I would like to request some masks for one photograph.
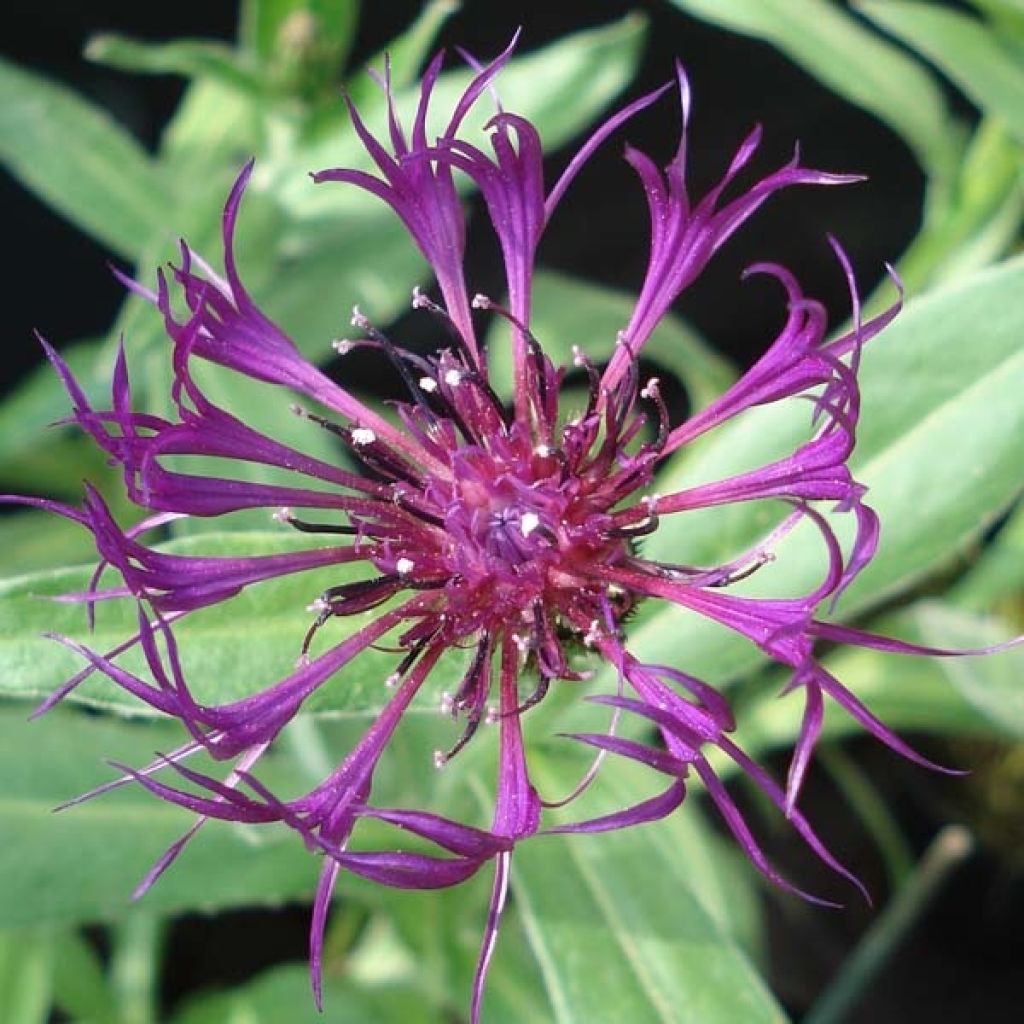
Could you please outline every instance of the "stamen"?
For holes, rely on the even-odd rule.
[[[470,711],[467,718],[467,722],[462,735],[456,743],[445,753],[435,752],[435,763],[439,768],[449,761],[464,748],[473,737],[478,729],[482,718],[482,709],[478,706],[474,706]],[[438,761],[439,754],[441,758],[440,764]]]
[[[660,380],[656,377],[651,377],[640,393],[642,397],[653,402],[658,410],[659,420],[658,434],[652,446],[655,451],[660,451],[666,443],[670,429],[669,415],[668,410],[660,391]]]
[[[537,400],[534,404],[539,415],[545,419],[547,399],[547,361],[540,343],[527,326],[508,310],[481,293],[477,293],[472,300],[472,306],[478,309],[487,310],[496,313],[514,326],[526,342],[529,349],[534,368]]]
[[[498,713],[491,718],[494,708],[489,711],[488,720],[489,724],[501,719],[519,716],[542,702],[550,687],[550,677],[545,674],[541,674],[536,687],[530,696],[522,703],[509,711]]]
[[[351,432],[351,438],[353,443],[358,446],[370,445],[376,442],[377,438],[373,430],[363,427],[356,427]]]
[[[300,532],[315,534],[329,534],[354,536],[359,534],[358,528],[350,525],[315,523],[297,519],[290,508],[283,508],[272,514],[272,518],[278,522],[290,526]]]
[[[649,512],[646,519],[636,524],[619,527],[614,527],[606,531],[606,537],[624,539],[644,537],[657,531],[660,521],[658,515]]]
[[[447,311],[424,294],[418,286],[413,289],[412,298],[412,309],[417,310],[426,310],[440,319],[444,324],[449,334],[468,365],[478,363],[478,359],[470,349],[465,339]]]
[[[308,652],[313,639],[317,633],[332,615],[332,610],[328,607],[319,613],[305,634],[300,650],[299,660],[306,659],[308,664]]]

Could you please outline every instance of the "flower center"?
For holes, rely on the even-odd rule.
[[[443,559],[448,571],[447,609],[453,621],[463,620],[467,629],[478,629],[483,620],[491,628],[517,621],[539,601],[550,607],[559,603],[573,565],[598,556],[616,561],[625,551],[624,542],[605,537],[606,513],[592,502],[577,480],[566,478],[559,454],[543,449],[537,450],[524,432],[513,428],[506,436],[492,439],[488,448],[467,445],[451,452],[452,482],[433,490],[446,536]]]

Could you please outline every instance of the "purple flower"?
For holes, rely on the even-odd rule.
[[[335,343],[341,353],[359,345],[384,352],[409,390],[395,424],[306,361],[289,338],[256,307],[237,274],[234,229],[253,164],[243,169],[223,209],[224,278],[182,245],[180,265],[160,275],[155,293],[128,281],[161,311],[172,344],[174,416],[135,412],[123,351],[116,365],[110,409],[94,410],[55,350],[45,349],[74,402],[74,418],[123,470],[126,492],[149,516],[129,531],[118,526],[97,492],[88,489],[82,509],[27,498],[92,530],[102,561],[83,603],[126,598],[138,604],[138,632],[104,654],[61,636],[88,664],[44,704],[47,709],[95,670],[189,731],[179,750],[102,788],[131,780],[198,815],[194,826],[157,863],[138,889],[147,890],[207,819],[287,824],[324,857],[311,928],[311,968],[318,1003],[324,923],[341,869],[393,887],[452,887],[494,861],[494,889],[473,991],[472,1020],[477,1021],[516,844],[541,830],[545,802],[532,785],[520,719],[555,685],[585,679],[570,651],[580,644],[618,672],[618,690],[591,699],[644,724],[645,741],[610,731],[570,737],[597,753],[576,794],[617,757],[640,762],[665,778],[661,794],[597,819],[549,828],[548,832],[597,832],[655,821],[680,806],[690,776],[698,776],[752,863],[776,883],[793,889],[773,868],[707,758],[715,748],[738,765],[784,813],[805,843],[835,871],[860,886],[817,837],[796,804],[829,696],[896,752],[927,765],[815,660],[817,639],[906,653],[940,653],[823,622],[815,616],[868,564],[877,547],[879,524],[847,466],[861,409],[856,372],[861,348],[893,319],[899,305],[862,324],[852,274],[840,247],[832,244],[853,296],[854,328],[827,341],[824,311],[783,267],[766,263],[749,269],[780,282],[789,319],[757,364],[718,400],[685,422],[674,425],[654,379],[641,381],[638,358],[658,322],[729,237],[775,192],[794,185],[838,186],[858,179],[804,168],[798,157],[726,201],[724,195],[756,153],[759,131],[747,137],[717,187],[696,201],[686,193],[685,164],[689,90],[681,68],[677,74],[682,114],[679,148],[664,172],[644,153],[626,149],[650,208],[652,251],[635,309],[603,370],[582,350],[574,358],[590,383],[585,408],[566,419],[558,401],[567,368],[554,367],[530,329],[530,293],[536,248],[563,194],[585,161],[620,125],[666,90],[639,99],[598,128],[550,190],[545,187],[539,133],[525,118],[502,110],[488,122],[490,153],[459,136],[466,113],[492,86],[512,47],[474,77],[437,140],[426,137],[427,108],[442,65],[439,55],[426,70],[411,134],[400,125],[386,76],[388,139],[376,139],[350,104],[353,124],[380,175],[335,168],[314,174],[314,181],[352,184],[382,199],[400,217],[435,272],[442,303],[414,291],[413,307],[438,317],[447,339],[433,356],[405,352],[356,310],[357,340]],[[785,787],[779,785],[729,738],[734,721],[725,698],[678,666],[646,664],[629,653],[625,618],[643,599],[659,599],[698,612],[740,634],[792,673],[788,689],[801,689],[806,707]],[[363,565],[363,578],[315,593],[299,665],[287,677],[242,700],[214,707],[196,701],[178,655],[175,622],[263,580],[353,561]],[[462,727],[438,766],[456,756],[485,720],[498,725],[498,782],[490,827],[479,828],[420,809],[377,807],[372,801],[373,773],[401,719],[442,656],[453,648],[469,649],[468,668],[446,707]],[[274,796],[254,774],[259,758],[315,691],[369,646],[383,642],[397,649],[388,702],[361,740],[319,786],[290,801]],[[670,455],[746,409],[799,396],[813,400],[807,441],[784,459],[726,479],[659,496],[653,489],[658,466]],[[783,499],[792,510],[770,536],[728,565],[697,567],[647,561],[636,544],[665,518],[692,509],[767,498]],[[365,475],[307,455],[258,432],[209,399],[192,374],[197,359],[297,392],[317,408],[299,413],[341,439]],[[150,547],[142,538],[178,516],[217,517],[248,508],[276,509],[275,518],[310,537],[308,550],[243,558],[185,556]],[[805,520],[817,530],[828,561],[823,580],[807,594],[782,600],[737,596],[730,587],[768,562],[776,544]],[[465,278],[465,221],[455,182],[462,174],[479,188],[505,260],[508,308],[473,293]],[[507,409],[494,390],[472,310],[506,320],[514,356],[514,403]],[[185,472],[174,456],[207,456],[287,470],[291,484]],[[349,838],[362,819],[374,819],[436,847],[350,851]],[[335,618],[379,609],[370,623],[313,657],[312,639]],[[855,540],[844,554],[818,502],[855,517]],[[188,757],[202,750],[230,766],[222,779],[194,771]],[[142,649],[150,674],[134,675],[116,661],[130,647]],[[100,587],[101,571],[110,568],[117,585]]]

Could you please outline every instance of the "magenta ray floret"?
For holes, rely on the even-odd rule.
[[[190,737],[179,749],[97,790],[132,781],[198,815],[195,825],[157,863],[139,887],[149,888],[207,819],[286,824],[324,857],[311,928],[311,969],[318,1003],[324,926],[333,889],[342,869],[396,888],[455,886],[493,861],[496,875],[471,1003],[477,1021],[516,844],[541,831],[545,809],[565,804],[589,784],[608,756],[636,761],[666,779],[663,792],[595,819],[545,827],[548,832],[601,832],[658,820],[679,807],[695,774],[755,867],[786,888],[706,756],[716,748],[750,777],[824,863],[859,886],[816,835],[796,805],[830,697],[893,750],[927,765],[814,659],[818,638],[905,653],[947,654],[824,623],[817,616],[869,562],[877,548],[879,525],[848,467],[860,410],[857,370],[861,348],[891,321],[900,304],[862,324],[851,271],[839,245],[833,244],[854,300],[854,329],[828,341],[824,311],[784,268],[766,262],[750,269],[779,281],[789,318],[759,362],[718,400],[683,423],[673,424],[655,380],[640,382],[637,358],[658,322],[728,238],[775,192],[796,185],[838,185],[857,179],[804,168],[797,157],[726,202],[723,196],[756,154],[760,131],[745,140],[718,185],[698,200],[687,193],[685,160],[690,99],[685,75],[676,70],[682,115],[678,151],[663,171],[645,154],[627,148],[651,210],[651,253],[635,310],[602,370],[579,350],[575,359],[590,383],[584,408],[567,417],[558,402],[566,369],[554,366],[530,330],[533,261],[545,227],[577,171],[611,133],[665,90],[638,99],[598,128],[550,191],[545,187],[540,136],[527,119],[501,110],[487,125],[491,154],[461,134],[468,111],[490,90],[513,48],[476,74],[436,140],[427,137],[428,106],[442,66],[438,55],[424,74],[411,134],[399,122],[386,69],[387,138],[378,140],[349,103],[353,124],[380,176],[343,168],[314,173],[314,181],[353,184],[392,206],[435,271],[441,305],[416,290],[413,305],[440,316],[453,339],[431,356],[403,351],[356,309],[357,338],[337,347],[368,346],[385,352],[410,391],[395,421],[369,407],[304,359],[292,341],[257,308],[238,276],[233,234],[253,164],[245,166],[224,206],[224,278],[182,244],[180,264],[159,275],[155,293],[130,282],[160,309],[171,342],[173,415],[166,417],[135,411],[123,351],[115,368],[111,408],[95,410],[56,351],[45,349],[71,396],[75,420],[123,471],[126,493],[149,517],[125,531],[91,487],[80,510],[43,499],[19,499],[63,515],[92,530],[102,561],[89,590],[70,601],[135,600],[139,630],[106,654],[60,636],[87,666],[46,702],[48,708],[96,670],[151,707],[182,722]],[[625,619],[643,599],[666,601],[724,624],[792,672],[789,688],[803,690],[806,709],[785,788],[779,785],[728,737],[735,724],[726,698],[679,666],[645,664],[627,650]],[[312,596],[310,624],[294,671],[251,696],[220,706],[197,701],[178,655],[176,622],[263,580],[354,562],[365,574]],[[444,705],[463,729],[438,766],[455,757],[486,720],[498,723],[497,788],[490,827],[482,828],[417,808],[383,808],[372,803],[374,771],[403,716],[446,651],[469,650],[462,682]],[[282,800],[256,774],[262,754],[317,690],[368,647],[380,643],[397,649],[388,700],[361,740],[327,778],[303,795]],[[568,737],[594,753],[593,768],[565,801],[543,801],[531,781],[521,717],[557,683],[587,679],[577,648],[618,671],[619,691],[592,699],[645,725],[647,740],[591,731]],[[659,495],[653,488],[664,458],[749,408],[809,396],[809,439],[784,458],[730,478]],[[786,501],[792,511],[763,541],[725,566],[693,567],[646,560],[637,542],[672,514],[765,498]],[[210,400],[192,373],[197,359],[297,393],[315,409],[294,410],[341,440],[363,473],[308,455],[259,432]],[[142,540],[147,533],[179,517],[216,517],[251,508],[276,509],[275,518],[311,539],[304,551],[230,558],[165,553]],[[806,594],[774,599],[736,595],[730,588],[771,560],[780,541],[802,523],[816,530],[827,558],[823,580]],[[455,182],[460,174],[478,186],[505,259],[509,308],[470,292],[465,275],[465,221]],[[474,323],[474,309],[507,320],[514,357],[514,403],[508,409],[496,394]],[[350,836],[364,818],[425,841],[430,849],[350,850]],[[369,622],[314,656],[313,638],[336,618],[376,610]],[[819,503],[855,517],[855,540],[844,553]],[[270,467],[290,482],[257,483],[230,475],[236,462]],[[202,750],[231,766],[223,779],[190,768],[188,759]],[[147,676],[130,673],[117,659],[134,647],[145,657]],[[226,475],[187,471],[194,456],[217,458]],[[117,583],[100,587],[104,569],[113,569]]]

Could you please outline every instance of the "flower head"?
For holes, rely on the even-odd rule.
[[[126,492],[148,517],[125,531],[91,488],[81,509],[35,501],[90,528],[103,561],[84,603],[123,598],[138,603],[138,632],[105,654],[61,637],[88,665],[44,705],[49,707],[95,670],[187,729],[189,738],[176,752],[122,776],[197,814],[196,823],[142,881],[147,889],[207,819],[287,824],[324,857],[310,938],[317,999],[324,923],[335,882],[343,869],[392,887],[429,888],[456,885],[493,860],[496,880],[472,998],[475,1022],[507,888],[513,847],[541,829],[546,804],[531,781],[521,719],[555,686],[580,684],[595,664],[612,665],[619,687],[592,699],[612,709],[612,729],[570,737],[597,753],[578,794],[612,755],[644,764],[666,780],[662,793],[609,815],[549,830],[592,833],[661,819],[681,804],[691,775],[700,779],[750,860],[784,886],[706,756],[716,748],[749,775],[820,858],[853,882],[801,815],[796,803],[830,697],[900,754],[925,763],[814,659],[819,638],[908,653],[926,650],[826,623],[816,616],[868,564],[877,547],[879,525],[848,465],[860,411],[857,371],[860,351],[896,315],[898,305],[862,324],[849,263],[833,243],[854,303],[854,327],[828,341],[824,311],[783,267],[765,262],[749,269],[778,281],[789,313],[780,333],[754,367],[719,399],[683,423],[674,423],[655,379],[640,379],[639,357],[659,321],[722,245],[774,192],[796,185],[838,185],[857,180],[790,163],[725,199],[757,150],[759,131],[746,138],[718,185],[698,200],[688,194],[685,174],[689,89],[681,68],[676,75],[682,114],[678,151],[664,171],[642,152],[626,150],[649,203],[652,250],[636,306],[603,367],[596,352],[575,351],[575,367],[555,367],[531,329],[531,285],[537,244],[583,162],[622,124],[666,90],[639,99],[601,125],[548,190],[537,129],[515,113],[500,111],[488,122],[490,152],[461,135],[465,115],[492,87],[512,47],[473,78],[436,140],[426,136],[428,105],[442,65],[439,55],[425,72],[411,133],[402,129],[386,77],[388,139],[377,139],[350,104],[354,127],[379,173],[334,168],[313,175],[314,181],[352,184],[385,201],[401,219],[435,273],[441,302],[415,290],[412,306],[436,317],[443,340],[432,355],[406,352],[356,308],[353,337],[334,343],[339,353],[366,346],[387,356],[409,393],[392,418],[372,408],[304,359],[288,336],[256,307],[238,275],[233,234],[253,165],[244,167],[223,209],[224,277],[183,244],[180,263],[159,275],[156,292],[128,283],[159,307],[172,345],[174,415],[163,417],[134,410],[124,353],[117,360],[110,409],[95,410],[57,353],[46,348],[74,403],[74,418],[123,470]],[[670,602],[722,623],[791,671],[790,689],[802,690],[806,707],[786,786],[780,786],[730,739],[733,716],[722,694],[678,665],[647,664],[629,652],[626,618],[645,599]],[[245,699],[213,706],[197,701],[179,659],[175,623],[262,580],[357,562],[364,575],[310,596],[310,624],[294,671]],[[465,673],[444,707],[461,725],[437,765],[453,759],[487,720],[498,725],[498,781],[490,824],[485,829],[420,809],[374,805],[373,774],[400,720],[446,651],[468,649]],[[382,641],[397,649],[383,711],[332,773],[309,792],[285,801],[259,781],[258,760],[312,694],[363,651]],[[811,398],[808,440],[784,458],[729,478],[659,495],[654,479],[665,458],[747,409],[800,396]],[[764,540],[725,566],[688,566],[645,559],[639,542],[666,518],[700,508],[772,498],[788,503],[790,512]],[[203,359],[302,396],[294,412],[339,438],[362,472],[313,457],[259,432],[210,399],[192,372]],[[234,558],[170,554],[144,542],[145,535],[179,517],[215,517],[261,507],[310,539],[302,551]],[[736,595],[731,587],[771,560],[776,546],[801,523],[816,529],[826,558],[821,583],[804,595],[774,599]],[[507,306],[473,292],[465,276],[465,222],[455,181],[462,174],[479,188],[505,260]],[[484,314],[505,322],[514,358],[514,400],[510,408],[498,397],[473,318]],[[349,837],[364,818],[425,839],[437,849],[349,850]],[[287,471],[290,484],[183,471],[179,456],[208,456]],[[374,610],[368,623],[314,655],[314,639],[340,618]],[[855,541],[843,551],[819,505],[823,501],[856,519]],[[559,397],[570,369],[581,369],[588,383],[583,408],[568,414]],[[231,767],[221,779],[192,769],[188,758],[202,749]],[[129,673],[116,658],[131,646],[142,649],[150,675]],[[620,735],[614,724],[632,715],[646,726],[641,740]],[[99,586],[106,568],[119,578],[113,587]]]

